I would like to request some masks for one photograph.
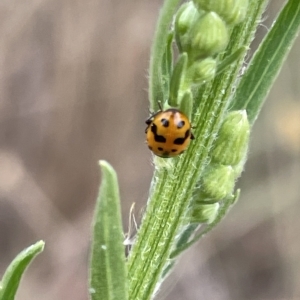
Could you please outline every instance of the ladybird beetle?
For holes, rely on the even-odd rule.
[[[181,112],[177,109],[171,108],[164,111],[161,110],[149,117],[146,121],[147,127],[145,131],[148,147],[155,155],[165,158],[173,157],[178,155],[184,152],[188,146],[190,142],[194,137],[191,131],[191,125],[189,119]]]

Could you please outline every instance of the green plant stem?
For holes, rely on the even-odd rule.
[[[150,199],[136,242],[131,252],[128,263],[130,284],[129,291],[129,300],[145,300],[150,299],[153,292],[158,283],[164,267],[174,244],[178,230],[184,217],[195,186],[207,162],[209,151],[214,140],[224,114],[229,104],[229,99],[238,71],[241,66],[242,58],[237,63],[231,66],[214,80],[212,84],[207,86],[201,98],[197,100],[198,105],[193,122],[195,128],[194,132],[196,139],[190,146],[186,154],[170,162],[171,167],[157,167],[154,177]],[[249,45],[262,12],[266,4],[267,0],[251,1],[247,19],[244,23],[233,30],[233,38],[227,50],[227,55],[231,54],[243,45]]]

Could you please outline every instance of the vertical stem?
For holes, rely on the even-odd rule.
[[[195,111],[193,123],[195,127],[194,133],[196,138],[183,156],[171,159],[168,167],[157,167],[154,177],[154,183],[146,213],[128,261],[129,281],[129,300],[147,300],[152,298],[152,294],[160,280],[163,269],[167,263],[179,229],[185,216],[194,189],[207,162],[209,153],[221,122],[230,102],[230,97],[237,75],[242,63],[242,57],[235,65],[228,67],[224,73],[216,77],[214,81],[207,85],[201,99],[195,99],[198,106]],[[248,19],[241,25],[236,27],[232,36],[232,40],[227,49],[227,55],[231,54],[244,44],[249,45],[252,38],[259,19],[267,1],[263,0],[253,1],[249,4]],[[156,55],[163,52],[156,43],[162,44],[167,37],[167,28],[171,21],[170,11],[175,11],[169,7],[165,13],[166,3],[173,4],[177,1],[167,0],[159,17],[167,19],[159,21],[157,32],[155,39],[152,55]],[[161,60],[157,57],[151,58],[150,75],[150,96],[151,106],[160,93],[154,90],[157,79],[152,77],[159,74]],[[165,39],[161,38],[161,33],[165,33]],[[165,31],[160,30],[162,25]]]

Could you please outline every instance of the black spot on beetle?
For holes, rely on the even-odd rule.
[[[169,127],[169,121],[167,119],[163,118],[162,120],[161,118],[161,122],[164,127]]]
[[[170,151],[174,152],[177,152],[177,149],[173,149]]]
[[[163,148],[162,147],[158,147],[159,152],[160,151],[163,151]]]
[[[185,132],[185,136],[182,138],[177,138],[174,140],[174,144],[178,145],[182,145],[190,135],[190,131],[189,129]]]
[[[179,145],[185,144],[184,143],[186,139],[184,138],[177,138],[174,140],[174,144]]]
[[[154,140],[157,142],[165,143],[166,142],[166,138],[163,136],[157,134],[157,126],[153,123],[151,126],[151,131],[154,135]]]
[[[185,124],[186,123],[182,120],[177,123],[177,127],[178,129],[182,128]]]
[[[150,146],[147,147],[152,151],[154,149]]]

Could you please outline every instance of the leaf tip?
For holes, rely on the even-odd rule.
[[[40,253],[44,250],[45,244],[46,243],[42,240],[39,241],[25,249],[24,251],[27,253],[36,253],[36,254]]]
[[[103,160],[99,160],[99,163],[98,161],[100,168],[101,166],[102,173],[107,175],[110,174],[112,176],[116,176],[116,173],[114,169],[111,164],[110,165],[107,161]]]
[[[44,249],[45,245],[45,241],[41,240],[37,242],[33,245],[33,246],[40,249],[40,251],[41,253]]]

